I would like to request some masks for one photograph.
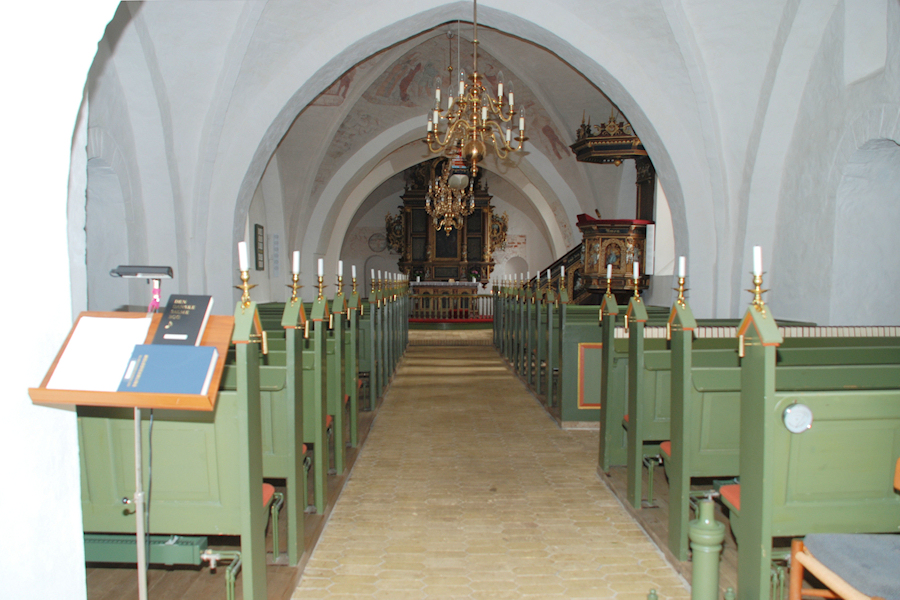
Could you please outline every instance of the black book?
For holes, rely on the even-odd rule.
[[[206,327],[213,303],[213,297],[204,295],[183,295],[171,294],[152,342],[154,344],[191,345],[195,346],[199,345]]]

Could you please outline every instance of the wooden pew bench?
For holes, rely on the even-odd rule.
[[[894,489],[893,480],[900,451],[900,365],[872,365],[833,367],[776,367],[777,348],[784,341],[768,311],[751,307],[741,326],[746,354],[742,361],[740,424],[740,490],[724,490],[723,496],[730,496],[731,525],[738,541],[738,591],[741,597],[768,599],[770,563],[774,538],[825,532],[897,532],[900,527],[900,495]],[[810,411],[811,423],[804,420],[805,406]],[[801,379],[791,380],[801,370],[805,372]]]
[[[741,371],[739,367],[710,367],[694,366],[687,370],[676,362],[671,368],[679,372],[686,386],[674,388],[671,403],[672,414],[677,416],[672,427],[672,443],[661,445],[663,462],[669,482],[669,548],[681,560],[687,560],[687,524],[689,519],[690,481],[697,478],[731,478],[740,475],[740,415]],[[900,348],[851,347],[847,348],[829,348],[807,349],[780,348],[778,352],[780,363],[776,383],[778,390],[829,389],[843,377],[859,377],[858,385],[863,388],[870,386],[866,376],[875,376],[889,367],[877,364],[900,364]],[[874,365],[862,375],[847,371],[850,365]],[[733,351],[720,351],[735,359]],[[835,361],[847,363],[828,366]],[[682,390],[689,390],[686,396]]]

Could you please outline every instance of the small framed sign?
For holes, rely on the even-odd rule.
[[[265,243],[264,226],[257,224],[254,225],[255,231],[255,246],[256,266],[256,270],[261,271],[265,271]]]

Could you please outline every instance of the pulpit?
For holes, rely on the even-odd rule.
[[[640,290],[647,289],[649,282],[649,278],[644,269],[647,253],[647,229],[653,225],[653,221],[643,220],[611,219],[597,219],[584,214],[579,214],[577,224],[583,235],[584,258],[581,273],[582,282],[585,288],[592,292],[605,293],[607,286],[607,271],[611,274],[610,288],[620,303],[627,303],[627,297],[634,293],[633,263],[638,263],[640,267],[638,286]]]

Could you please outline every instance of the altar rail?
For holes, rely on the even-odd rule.
[[[409,318],[413,321],[463,322],[468,321],[493,321],[493,297],[489,294],[464,294],[410,294],[410,309]]]

